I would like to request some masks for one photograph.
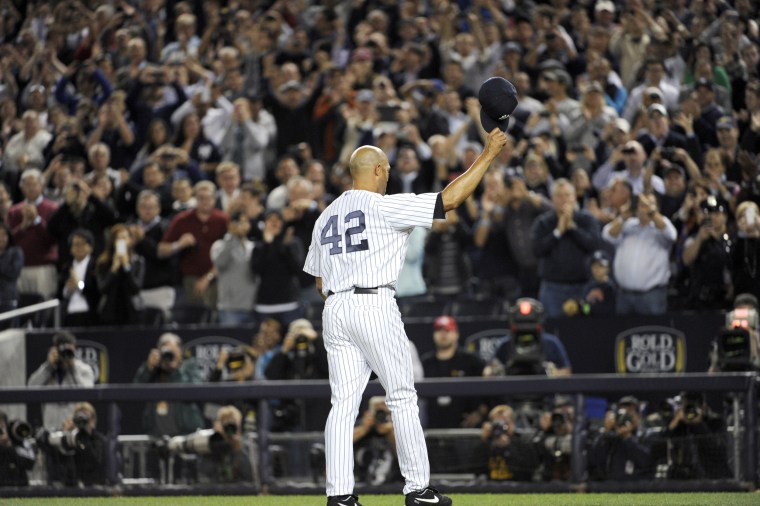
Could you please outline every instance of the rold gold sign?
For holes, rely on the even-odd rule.
[[[684,372],[686,368],[686,344],[684,334],[679,330],[667,327],[651,326],[643,326],[630,329],[618,334],[615,345],[615,368],[617,373],[677,373]]]

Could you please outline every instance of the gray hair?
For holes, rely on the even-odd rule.
[[[176,344],[180,347],[182,346],[182,340],[177,334],[171,333],[163,333],[159,338],[157,342],[157,348],[161,348],[165,344],[172,342]]]

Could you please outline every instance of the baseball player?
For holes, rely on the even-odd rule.
[[[316,285],[326,302],[323,313],[323,334],[328,356],[332,408],[326,424],[326,489],[329,506],[359,506],[358,497],[353,494],[354,485],[352,433],[363,392],[372,372],[376,373],[384,388],[396,436],[399,465],[405,481],[406,506],[417,505],[449,506],[453,501],[429,486],[429,464],[425,440],[419,417],[409,344],[394,294],[398,276],[405,257],[409,235],[415,226],[430,228],[434,219],[444,219],[446,211],[455,209],[473,193],[490,165],[507,141],[506,135],[497,127],[489,132],[485,148],[470,168],[439,193],[385,195],[390,169],[388,158],[381,149],[371,146],[358,147],[351,156],[349,164],[353,185],[323,211],[315,225],[304,271],[316,277]]]

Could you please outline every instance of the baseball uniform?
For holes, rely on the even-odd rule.
[[[328,356],[332,408],[326,426],[327,496],[352,494],[354,485],[352,432],[364,390],[372,372],[376,373],[386,391],[386,402],[392,413],[400,469],[405,478],[404,494],[422,490],[428,486],[430,470],[424,434],[420,423],[409,343],[394,295],[397,279],[405,258],[409,235],[415,226],[431,228],[433,218],[444,218],[442,198],[437,193],[384,195],[366,190],[350,190],[345,192],[324,210],[315,225],[303,271],[322,279],[323,294],[327,296],[323,313],[323,334]]]

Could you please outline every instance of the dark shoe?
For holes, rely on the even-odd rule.
[[[340,496],[328,496],[327,506],[362,506],[358,501],[358,497],[354,495],[344,495]]]
[[[433,505],[438,506],[451,506],[452,502],[451,498],[441,494],[436,490],[428,486],[425,490],[410,493],[406,495],[405,506]]]

